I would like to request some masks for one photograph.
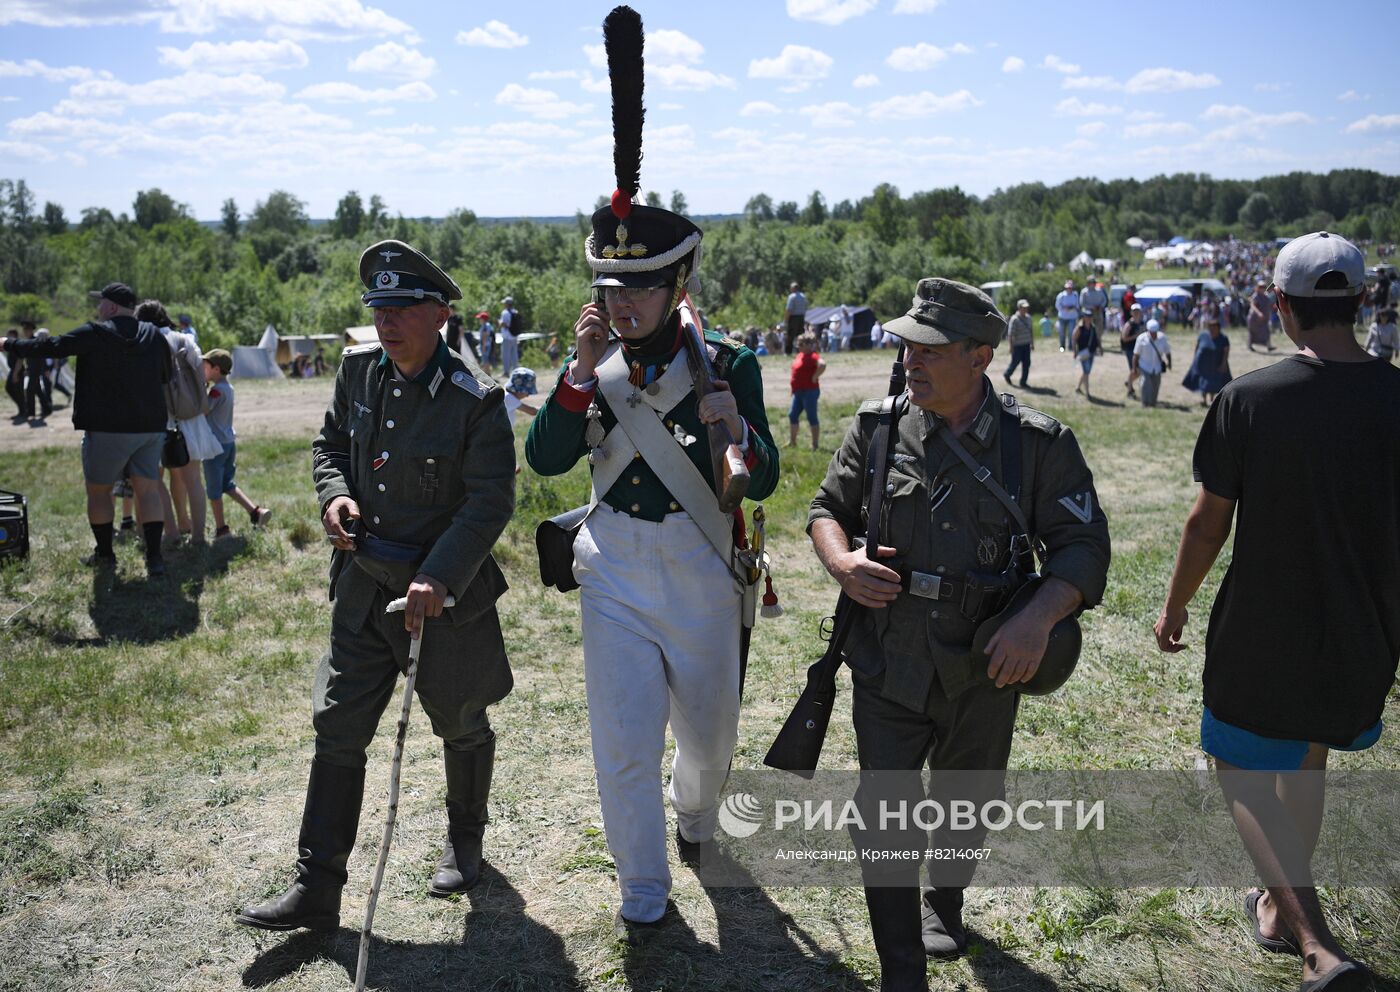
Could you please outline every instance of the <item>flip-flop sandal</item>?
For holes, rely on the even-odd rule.
[[[1252,925],[1254,941],[1265,950],[1273,953],[1288,954],[1301,957],[1301,951],[1291,934],[1274,938],[1262,936],[1257,906],[1264,893],[1260,890],[1254,889],[1245,894],[1244,905],[1245,914]]]
[[[1374,989],[1373,977],[1366,967],[1354,961],[1345,961],[1313,980],[1301,982],[1298,992],[1366,992]]]

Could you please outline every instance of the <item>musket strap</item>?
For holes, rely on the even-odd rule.
[[[688,362],[674,362],[662,380],[668,379],[679,369],[688,387],[663,410],[655,409],[656,404],[669,402],[670,391],[665,387],[653,397],[642,391],[638,395],[646,399],[634,405],[630,401],[634,387],[627,381],[628,367],[619,347],[597,367],[599,390],[606,399],[631,450],[617,437],[618,444],[606,455],[609,461],[623,457],[629,461],[633,450],[640,453],[647,464],[700,528],[735,578],[732,520],[720,512],[713,490],[673,435],[663,425],[659,417],[693,389],[693,381],[689,377]],[[606,491],[595,486],[594,499],[599,499]],[[614,439],[615,430],[604,441],[605,446]]]

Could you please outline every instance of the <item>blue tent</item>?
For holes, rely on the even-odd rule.
[[[1167,243],[1168,246],[1175,246],[1186,243],[1189,240],[1181,236],[1174,236]]]

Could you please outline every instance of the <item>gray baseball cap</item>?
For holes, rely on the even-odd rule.
[[[905,315],[895,318],[884,324],[885,331],[913,343],[935,346],[970,338],[993,347],[1000,343],[1008,319],[998,311],[991,297],[978,288],[951,280],[936,277],[920,279],[911,306]]]
[[[1343,237],[1323,231],[1304,235],[1291,241],[1281,249],[1276,260],[1273,283],[1289,297],[1348,297],[1357,295],[1363,291],[1365,283],[1365,257],[1357,248]],[[1346,277],[1347,287],[1334,289],[1317,289],[1317,283],[1326,273],[1341,272]]]

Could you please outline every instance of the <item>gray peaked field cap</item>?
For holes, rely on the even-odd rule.
[[[935,346],[970,338],[993,347],[1001,341],[1008,319],[999,312],[990,296],[978,288],[951,280],[936,277],[920,279],[911,306],[905,315],[893,319],[884,325],[884,330],[913,343]]]

